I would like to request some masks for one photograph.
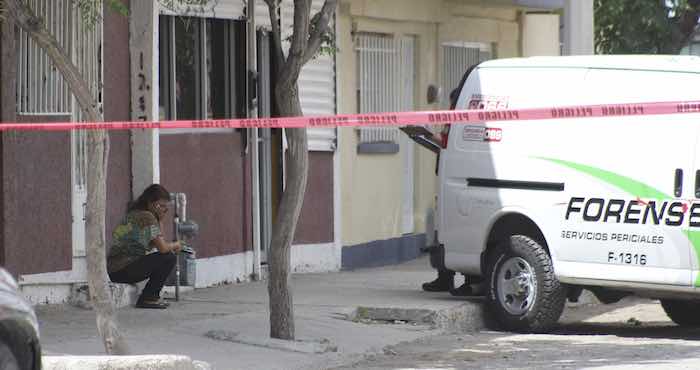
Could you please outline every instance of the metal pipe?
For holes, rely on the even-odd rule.
[[[178,201],[180,193],[171,193],[170,195],[173,202],[174,202],[173,231],[173,242],[177,242],[179,235],[178,229],[179,225],[179,203]],[[179,294],[180,272],[180,267],[179,254],[176,254],[175,275],[175,300],[179,302]]]
[[[259,129],[255,128],[249,131],[252,137],[248,140],[251,146],[252,191],[253,244],[253,276],[255,280],[261,280],[261,243],[260,236],[261,232],[260,221],[260,194]],[[246,69],[246,77],[254,68],[257,72],[256,24],[255,26],[255,0],[247,0],[247,45],[248,55]],[[249,117],[253,118],[258,117],[257,106],[253,107],[249,106]],[[250,78],[246,78],[246,83],[248,95],[248,99],[250,99],[250,91],[252,90]]]
[[[180,216],[181,222],[183,222],[187,221],[187,197],[185,193],[178,193],[178,199],[180,207],[180,212],[177,214]]]
[[[173,241],[176,242],[181,240],[180,229],[180,223],[186,221],[186,193],[171,193],[171,198],[174,203],[173,232]],[[175,278],[176,279],[175,286],[175,300],[179,302],[180,278],[181,274],[180,263],[180,253],[176,253],[176,257]]]

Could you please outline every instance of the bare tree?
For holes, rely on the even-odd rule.
[[[86,254],[88,270],[87,278],[91,300],[95,309],[98,332],[102,337],[105,350],[108,354],[127,354],[129,349],[125,339],[119,331],[111,292],[107,284],[105,222],[107,161],[109,154],[109,134],[103,130],[92,130],[87,133],[88,151],[87,182],[88,193],[86,211]],[[92,94],[85,78],[73,63],[68,52],[61,47],[55,37],[45,27],[44,20],[37,16],[31,7],[26,2],[19,0],[4,0],[4,4],[0,2],[0,8],[5,8],[7,18],[27,33],[48,56],[64,78],[79,105],[86,120],[93,122],[103,122],[103,114],[99,103]],[[87,7],[91,6],[96,7],[102,5],[101,1],[86,1],[75,6]],[[82,19],[87,23],[95,19]],[[84,13],[86,18],[93,15]]]
[[[295,336],[292,293],[289,285],[290,251],[302,206],[307,183],[308,163],[308,146],[306,129],[287,129],[286,133],[289,146],[287,154],[287,182],[281,201],[278,216],[273,229],[269,258],[270,272],[268,286],[270,313],[270,335],[274,338],[293,340]],[[278,115],[282,117],[301,116],[302,112],[299,94],[298,80],[302,67],[315,56],[330,33],[329,25],[337,5],[337,0],[326,0],[321,10],[311,18],[311,0],[294,0],[294,15],[293,30],[287,55],[284,53],[279,14],[281,0],[265,0],[268,6],[272,27],[272,54],[276,84],[273,88]]]

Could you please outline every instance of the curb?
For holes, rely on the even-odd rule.
[[[42,356],[42,370],[154,370],[211,370],[211,365],[200,361],[192,361],[188,356],[176,355],[142,355],[138,356]]]
[[[204,336],[215,340],[225,341],[256,346],[293,352],[312,354],[320,354],[330,352],[337,352],[338,348],[326,339],[318,341],[298,340],[286,340],[271,338],[263,338],[241,335],[235,332],[222,330],[211,330],[204,334]]]
[[[346,319],[351,321],[369,323],[377,322],[386,323],[404,323],[420,325],[428,325],[433,329],[437,329],[447,333],[458,333],[478,331],[487,327],[486,319],[481,302],[466,302],[444,309],[437,310],[429,309],[421,309],[386,307],[367,307],[361,306],[356,308],[351,314],[347,315]]]

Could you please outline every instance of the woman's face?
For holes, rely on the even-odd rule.
[[[151,203],[151,208],[153,212],[157,215],[159,219],[161,219],[166,215],[168,211],[169,201],[165,200],[158,200],[158,201]]]

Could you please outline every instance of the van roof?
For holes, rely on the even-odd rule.
[[[497,59],[480,63],[479,68],[582,68],[661,71],[695,73],[700,73],[700,57],[683,55],[597,55],[593,56],[570,56],[536,57]]]

